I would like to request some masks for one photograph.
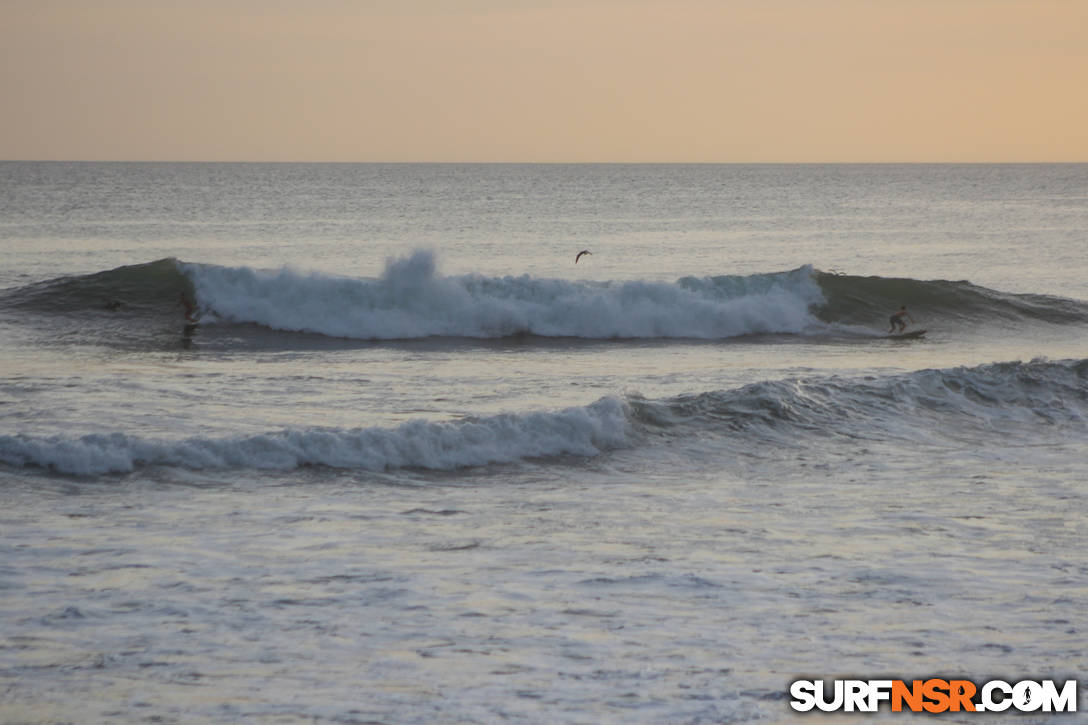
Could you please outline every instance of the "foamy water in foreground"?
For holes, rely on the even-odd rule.
[[[0,164],[4,187],[18,190],[0,205],[0,235],[9,251],[0,274],[0,480],[7,503],[0,517],[0,720],[15,722],[747,722],[789,719],[788,683],[797,678],[956,676],[971,679],[1085,679],[1088,578],[1084,513],[1088,490],[1088,296],[1083,255],[1088,167],[640,167]],[[886,340],[887,315],[904,302],[928,333],[921,341]],[[187,329],[178,300],[184,293],[200,307],[200,325]],[[1005,714],[945,719],[1049,721]]]

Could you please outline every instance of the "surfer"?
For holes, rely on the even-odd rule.
[[[588,250],[583,250],[576,255],[575,264],[577,264],[582,255],[592,255],[592,253]]]
[[[190,324],[194,324],[197,322],[196,311],[196,307],[183,291],[179,296],[179,305],[185,309],[185,318]]]
[[[898,326],[898,332],[902,333],[907,325],[905,320],[909,320],[912,325],[915,322],[909,314],[905,305],[902,305],[900,309],[889,318],[890,324],[889,333],[892,333]]]

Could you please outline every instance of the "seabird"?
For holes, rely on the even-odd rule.
[[[575,264],[579,261],[580,257],[584,255],[591,255],[592,253],[588,250],[583,250],[576,255]]]

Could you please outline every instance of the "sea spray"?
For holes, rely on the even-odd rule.
[[[700,283],[689,278],[677,283],[643,281],[583,282],[528,277],[443,276],[437,273],[434,254],[419,250],[406,258],[390,259],[380,279],[356,279],[284,269],[271,271],[192,264],[181,266],[192,280],[201,304],[226,321],[255,323],[281,330],[310,332],[357,339],[409,339],[432,336],[491,338],[524,335],[602,339],[619,338],[683,338],[718,339],[757,333],[798,333],[808,328],[825,326],[809,314],[809,308],[823,300],[810,268],[746,278],[717,278]]]

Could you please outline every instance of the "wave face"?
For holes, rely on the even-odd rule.
[[[193,295],[192,283],[182,272],[176,259],[168,258],[148,263],[121,267],[88,275],[63,277],[38,283],[0,293],[0,301],[5,307],[57,314],[79,314],[107,312],[123,315],[141,315],[156,314],[176,309],[181,293]]]
[[[404,468],[444,470],[559,456],[592,457],[609,450],[663,446],[689,441],[712,445],[724,459],[742,454],[775,456],[780,446],[817,450],[823,456],[836,439],[856,441],[905,441],[939,447],[960,446],[983,451],[1007,446],[1041,431],[1052,437],[1056,428],[1073,425],[1079,437],[1088,423],[1088,361],[1014,362],[859,379],[828,377],[763,382],[732,390],[716,391],[661,400],[606,397],[590,405],[558,411],[500,415],[452,422],[415,421],[393,428],[287,430],[263,435],[214,438],[195,437],[177,441],[153,440],[123,433],[77,437],[0,436],[0,463],[16,467],[38,467],[65,474],[88,476],[130,472],[150,465],[198,469],[290,469],[311,465],[375,471]]]
[[[406,258],[390,260],[382,277],[376,280],[353,279],[284,270],[269,272],[202,265],[182,266],[192,279],[200,304],[221,318],[234,322],[252,322],[272,328],[350,338],[386,340],[439,336],[477,338],[496,338],[520,335],[603,339],[616,338],[693,338],[716,339],[756,333],[797,333],[819,323],[808,310],[823,299],[808,267],[778,274],[696,280],[689,278],[674,284],[643,281],[590,283],[528,277],[438,276],[432,252],[419,251]]]
[[[1006,445],[1005,428],[1012,435],[1069,424],[1082,426],[1088,422],[1088,359],[1076,361],[1053,362],[1045,361],[994,363],[976,367],[925,370],[904,374],[860,379],[835,377],[758,382],[735,390],[709,392],[662,401],[630,400],[635,415],[647,425],[665,428],[696,428],[730,434],[745,451],[755,442],[776,442],[792,446],[821,445],[830,438],[842,437],[854,440],[903,440],[947,446],[951,440],[969,439],[984,449]]]
[[[1002,320],[1072,324],[1088,322],[1088,302],[1046,295],[1005,293],[972,284],[966,281],[924,281],[905,278],[866,277],[834,274],[816,271],[814,275],[825,300],[814,308],[815,314],[824,321],[851,325],[886,326],[890,312],[904,305],[921,318],[973,323]]]

